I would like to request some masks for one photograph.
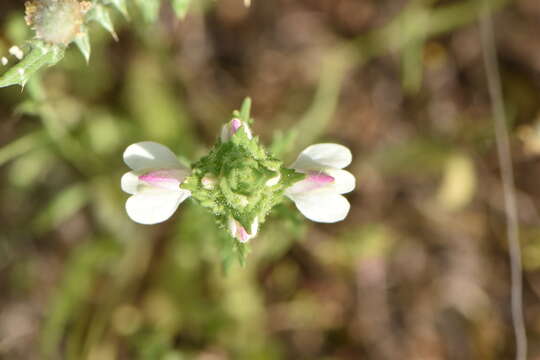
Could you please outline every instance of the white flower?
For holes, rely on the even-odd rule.
[[[251,130],[248,124],[244,122],[237,118],[233,118],[230,122],[226,124],[222,127],[221,136],[221,141],[224,142],[228,141],[241,127],[249,139],[253,138]]]
[[[341,195],[352,191],[355,187],[355,178],[351,173],[342,169],[350,164],[352,160],[352,154],[347,147],[336,144],[314,144],[305,149],[291,166],[295,170],[306,174],[306,178],[290,187],[285,191],[285,195],[295,202],[296,206],[301,213],[309,219],[316,222],[331,223],[343,220],[349,212],[350,205],[346,198]]]
[[[230,216],[228,223],[229,231],[232,236],[242,243],[246,243],[257,235],[259,223],[256,217],[251,226],[249,234],[244,227],[236,220]]]
[[[181,203],[190,196],[192,192],[180,188],[181,184],[189,174],[190,170],[180,163],[173,152],[163,145],[153,142],[140,142],[129,146],[123,154],[124,162],[133,170],[125,174],[120,181],[122,190],[132,195],[126,202],[127,215],[135,222],[143,224],[154,224],[162,222],[171,217]]]

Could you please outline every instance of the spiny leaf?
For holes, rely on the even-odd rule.
[[[87,63],[89,62],[91,54],[91,46],[89,36],[89,34],[86,28],[84,28],[79,35],[75,38],[75,43],[81,52],[85,59]]]
[[[94,4],[91,11],[88,15],[88,20],[94,21],[98,23],[111,34],[116,41],[118,41],[118,37],[114,29],[114,26],[108,10],[105,6],[98,4]]]
[[[34,74],[43,67],[55,65],[57,63],[64,57],[65,49],[63,46],[57,45],[49,45],[37,40],[28,43],[30,49],[22,60],[11,68],[0,77],[0,88],[18,84],[23,87],[33,74]]]
[[[110,1],[122,14],[125,18],[129,18],[129,13],[128,13],[126,0],[110,0]]]
[[[178,18],[183,19],[184,19],[187,13],[189,7],[191,3],[191,0],[171,0],[172,6]]]

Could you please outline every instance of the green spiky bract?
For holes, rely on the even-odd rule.
[[[192,165],[192,173],[183,183],[182,188],[190,190],[194,199],[214,215],[218,224],[221,228],[226,229],[228,221],[231,217],[238,221],[246,230],[250,232],[251,224],[257,219],[260,225],[264,223],[267,216],[273,207],[282,201],[285,189],[304,178],[306,176],[284,167],[282,162],[271,155],[260,143],[258,137],[249,138],[242,126],[228,141],[223,142],[219,139],[209,154]],[[249,113],[250,103],[248,98],[242,107],[242,111],[233,113],[233,118],[239,118],[246,123],[252,123]],[[204,178],[214,180],[213,186],[204,186]],[[268,187],[267,181],[279,177],[277,184]],[[244,258],[244,245],[237,242],[237,246],[242,247],[238,251]]]

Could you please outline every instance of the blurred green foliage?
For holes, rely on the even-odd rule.
[[[111,12],[118,43],[103,29],[90,25],[92,52],[88,65],[75,47],[68,48],[63,62],[33,77],[22,92],[17,86],[0,89],[0,343],[1,359],[398,359],[507,359],[513,354],[508,316],[508,278],[500,182],[494,154],[491,122],[475,23],[479,4],[477,0],[396,2],[372,0],[256,1],[247,10],[241,0],[159,2],[110,0],[120,12]],[[347,221],[333,225],[308,225],[290,202],[279,206],[253,245],[245,268],[219,260],[227,241],[204,210],[187,201],[171,221],[151,227],[131,223],[124,211],[125,194],[120,191],[120,176],[127,170],[120,157],[130,143],[147,140],[165,143],[189,163],[206,153],[224,122],[247,94],[254,98],[255,129],[276,155],[290,163],[304,146],[317,142],[341,142],[353,150],[358,189],[349,196],[353,207]],[[537,33],[540,7],[535,0],[505,1],[492,1],[501,30],[498,38],[513,140],[526,272],[526,311],[533,358],[539,354],[539,222],[538,207],[539,102]],[[0,55],[31,37],[23,19],[22,4],[0,3]],[[144,12],[131,11],[135,2]]]

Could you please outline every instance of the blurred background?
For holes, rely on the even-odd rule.
[[[93,51],[89,65],[72,45],[62,63],[43,72],[22,91],[17,86],[0,90],[0,359],[203,359],[508,359],[515,355],[510,315],[509,276],[503,197],[478,26],[479,0],[253,0],[249,10],[241,0],[197,0],[184,21],[178,21],[168,3],[163,3],[157,23],[149,24],[134,10],[129,21],[114,13],[118,42],[96,25],[91,32]],[[288,164],[308,143],[337,142],[350,147],[355,157],[349,169],[357,177],[357,189],[347,196],[353,206],[347,220],[337,224],[313,224],[304,219],[289,201],[277,209],[253,242],[246,266],[233,265],[226,273],[221,266],[219,235],[210,216],[188,200],[170,221],[156,226],[137,225],[126,217],[119,181],[126,169],[121,154],[127,145],[146,139],[163,143],[189,161],[206,154],[224,123],[247,95],[253,98],[254,131]],[[492,0],[492,5],[515,170],[524,266],[524,300],[531,359],[540,359],[540,2],[536,0]],[[25,25],[23,0],[0,2],[0,55],[32,36]]]

